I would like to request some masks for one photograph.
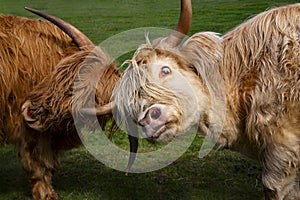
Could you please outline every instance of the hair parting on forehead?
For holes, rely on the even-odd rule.
[[[113,98],[117,105],[119,105],[118,109],[121,120],[122,119],[127,116],[129,116],[133,119],[136,119],[139,112],[143,111],[143,105],[148,107],[155,103],[168,104],[172,103],[172,105],[178,105],[179,103],[175,94],[171,90],[156,83],[149,81],[145,73],[146,69],[147,70],[145,66],[139,67],[130,65],[124,74],[122,79],[119,83],[118,87],[116,87]],[[160,97],[164,94],[163,98]],[[146,97],[148,99],[143,99]]]

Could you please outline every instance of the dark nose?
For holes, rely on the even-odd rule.
[[[145,126],[151,124],[151,122],[156,120],[159,119],[162,113],[161,114],[161,109],[156,107],[153,107],[149,109],[146,114],[144,118],[141,120],[139,122],[140,125]]]

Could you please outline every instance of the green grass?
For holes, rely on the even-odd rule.
[[[121,172],[110,169],[99,162],[86,152],[85,148],[80,148],[69,151],[61,158],[61,166],[56,174],[54,178],[54,186],[57,190],[63,199],[75,200],[88,199],[150,199],[233,199],[258,199],[262,197],[262,189],[259,176],[260,168],[256,163],[237,154],[227,151],[214,151],[203,159],[199,159],[197,156],[201,141],[200,137],[197,137],[190,149],[178,160],[169,166],[157,171],[149,173],[137,174],[131,174],[127,177]],[[11,147],[6,147],[1,149],[0,194],[0,199],[30,199],[30,189],[28,186],[26,178],[19,165],[14,152]]]
[[[160,170],[149,173],[137,174],[131,174],[127,177],[121,172],[108,168],[94,158],[82,147],[67,152],[61,159],[61,166],[55,175],[53,183],[62,199],[105,199],[109,200],[114,199],[197,199],[215,199],[236,200],[243,199],[248,200],[261,199],[263,195],[260,174],[261,169],[259,164],[233,152],[225,151],[213,151],[204,159],[199,159],[198,154],[203,140],[198,135],[187,152],[171,165]],[[55,0],[51,1],[31,0],[26,1],[8,0],[1,0],[0,5],[0,12],[2,13],[32,17],[36,17],[25,11],[22,7],[27,6],[42,10],[57,16],[71,23],[80,29],[96,44],[120,32],[139,27],[158,27],[171,29],[175,27],[179,11],[178,2],[173,0],[162,0],[158,1],[152,0],[109,0],[61,1]],[[289,3],[294,3],[298,1],[278,0],[269,1],[253,0],[193,0],[193,23],[190,34],[202,31],[213,31],[221,33],[225,33],[251,16],[270,8]],[[24,173],[19,165],[16,154],[11,146],[6,146],[0,149],[0,199],[31,199],[30,188]],[[125,133],[119,132],[111,139],[118,145],[124,148],[129,148]],[[141,144],[141,151],[147,151],[158,148],[144,141]],[[119,62],[124,61],[129,55],[120,57]]]

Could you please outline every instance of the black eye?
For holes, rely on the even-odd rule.
[[[160,77],[162,77],[171,73],[171,69],[167,66],[164,66],[161,68]]]

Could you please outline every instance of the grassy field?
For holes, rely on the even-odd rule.
[[[145,200],[160,199],[206,199],[245,200],[262,199],[263,195],[260,177],[261,169],[259,164],[240,155],[229,151],[213,151],[204,159],[199,159],[197,155],[202,143],[202,138],[197,136],[188,151],[175,162],[169,166],[160,170],[149,173],[139,174],[131,174],[126,178],[123,172],[116,171],[105,166],[90,155],[83,147],[67,152],[61,159],[61,165],[52,182],[62,199],[78,200],[87,199],[141,199]],[[96,45],[104,40],[123,31],[135,28],[152,26],[172,29],[176,26],[179,10],[177,1],[171,0],[162,0],[158,1],[152,0],[92,0],[78,1],[54,0],[50,1],[32,0],[23,1],[11,0],[1,0],[0,5],[0,12],[10,14],[31,17],[36,17],[22,9],[26,6],[36,8],[57,16],[74,25],[84,32]],[[189,35],[201,31],[212,31],[224,34],[251,16],[273,7],[298,2],[290,0],[281,1],[277,0],[268,1],[254,0],[193,0],[193,24]],[[29,184],[16,158],[16,154],[11,146],[5,146],[0,149],[0,200],[23,199],[31,199]],[[123,132],[119,132],[113,137],[113,141],[123,146],[129,145]],[[143,143],[141,150],[152,148],[151,144]]]

